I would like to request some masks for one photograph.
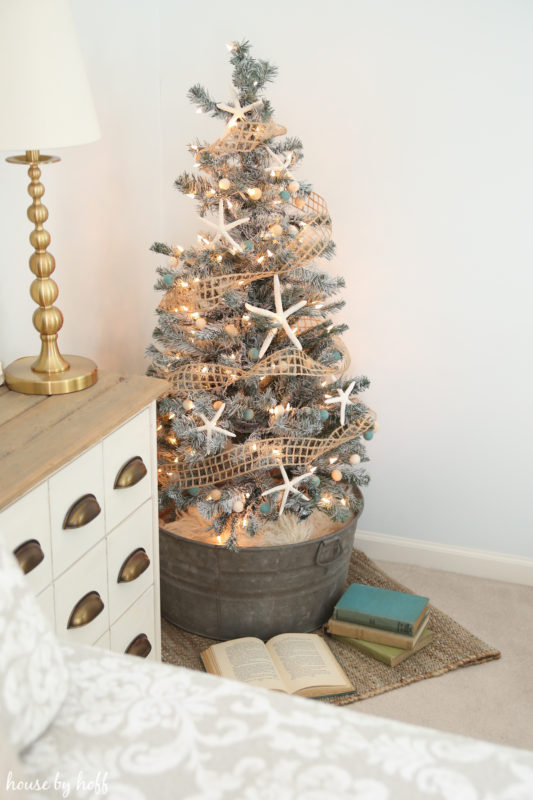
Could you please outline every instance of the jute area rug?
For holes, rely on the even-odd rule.
[[[329,645],[358,693],[321,699],[334,705],[345,705],[361,700],[422,680],[438,676],[461,667],[474,665],[499,658],[501,653],[472,634],[444,613],[430,605],[431,614],[428,627],[434,632],[434,640],[430,645],[395,667],[390,667],[357,651],[350,646],[326,636]],[[199,653],[212,644],[213,640],[188,633],[163,620],[162,629],[162,661],[199,670],[204,670]],[[408,592],[412,591],[392,579],[361,551],[354,549],[350,564],[347,585],[354,582]],[[321,630],[316,630],[319,635],[324,636]]]

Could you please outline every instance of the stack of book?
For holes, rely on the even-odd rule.
[[[360,651],[390,666],[395,666],[431,643],[434,633],[428,628],[429,614],[429,599],[426,597],[354,583],[345,592],[335,607],[331,618],[326,624],[326,631],[336,639],[345,642]]]

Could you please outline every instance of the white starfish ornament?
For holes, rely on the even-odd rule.
[[[292,179],[294,178],[293,174],[289,171],[288,167],[290,166],[292,159],[293,152],[285,152],[285,159],[282,159],[279,155],[275,153],[267,146],[266,149],[271,158],[276,162],[276,167],[269,166],[264,169],[267,171],[272,171],[276,172],[285,171],[287,176]]]
[[[283,465],[280,462],[279,466],[283,479],[283,484],[264,491],[261,496],[266,496],[273,493],[283,491],[283,496],[279,511],[278,516],[282,515],[284,511],[285,505],[290,493],[293,493],[301,496],[306,502],[310,500],[301,492],[294,487],[305,478],[312,476],[314,472],[309,472],[290,479],[289,478]]]
[[[220,427],[216,425],[225,408],[225,403],[222,403],[211,420],[209,420],[200,412],[196,412],[201,418],[204,424],[196,428],[196,431],[205,431],[208,444],[211,442],[213,432],[217,432],[228,437],[235,437],[235,433],[232,432]]]
[[[229,234],[230,230],[249,221],[249,217],[242,218],[226,224],[224,217],[224,208],[222,198],[219,201],[219,213],[218,224],[202,217],[202,222],[217,231],[216,236],[212,239],[210,244],[213,245],[220,239],[225,239],[227,243],[237,251],[242,252],[242,248]]]
[[[245,114],[249,112],[253,109],[263,104],[263,100],[261,98],[254,102],[245,106],[241,106],[238,93],[234,86],[230,83],[230,88],[233,98],[234,106],[226,105],[221,103],[217,104],[217,108],[233,115],[228,123],[227,127],[230,128],[235,126],[239,119],[245,121]]]
[[[331,404],[340,403],[340,420],[342,427],[345,423],[345,416],[346,406],[355,404],[350,400],[350,395],[355,385],[355,381],[352,381],[344,392],[341,388],[337,388],[338,396],[329,397],[325,400],[325,404]]]
[[[298,350],[302,350],[302,346],[290,326],[287,318],[306,305],[307,301],[304,300],[297,303],[285,310],[283,309],[280,283],[278,275],[274,275],[274,290],[275,312],[270,310],[256,307],[247,303],[245,305],[247,310],[261,316],[271,319],[275,325],[267,334],[261,348],[259,355],[259,360],[266,353],[280,326],[282,327],[290,340]]]

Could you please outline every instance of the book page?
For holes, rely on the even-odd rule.
[[[260,640],[252,637],[247,637],[214,645],[209,648],[214,658],[218,673],[224,677],[238,680],[255,685],[280,691],[287,692],[287,688],[285,687],[264,643]]]
[[[271,639],[266,646],[283,680],[292,694],[308,687],[338,687],[339,691],[348,691],[351,687],[344,672],[323,639],[315,634],[282,634]]]

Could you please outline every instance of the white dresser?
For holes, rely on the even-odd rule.
[[[22,395],[0,388],[0,533],[14,552],[47,617],[52,621],[58,635],[66,641],[89,644],[150,658],[160,659],[160,622],[155,399],[165,390],[164,381],[138,376],[117,376],[103,373],[94,387],[68,395],[49,397]]]

